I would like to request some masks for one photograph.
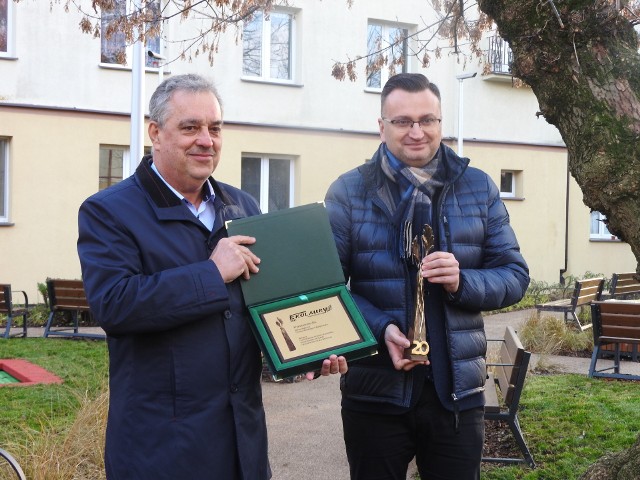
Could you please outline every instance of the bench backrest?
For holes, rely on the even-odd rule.
[[[52,311],[59,310],[89,310],[89,306],[87,302],[83,285],[82,280],[51,279],[49,277],[46,281],[50,307]]]
[[[640,282],[638,274],[635,272],[628,272],[626,273],[614,273],[611,280],[610,293],[611,298],[622,297],[626,297],[632,295],[636,295],[640,294]]]
[[[592,305],[593,329],[594,341],[597,345],[600,337],[617,338],[635,343],[640,342],[640,302],[610,301],[594,302]]]
[[[600,300],[604,284],[604,278],[593,278],[589,279],[585,279],[576,281],[572,299],[572,304],[575,308],[581,306],[590,304],[591,302]]]
[[[12,305],[11,288],[11,284],[0,284],[0,313],[7,314],[11,312]]]
[[[513,403],[518,404],[520,395],[528,367],[530,353],[525,350],[513,327],[508,326],[505,331],[504,340],[501,346],[498,363],[495,367],[494,375],[498,382],[506,406],[510,407]]]

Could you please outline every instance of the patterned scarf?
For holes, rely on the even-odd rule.
[[[423,225],[432,223],[432,200],[437,190],[444,185],[443,179],[444,175],[440,149],[429,163],[423,167],[410,167],[400,161],[387,149],[385,145],[381,163],[382,170],[389,179],[398,185],[398,189],[401,197],[396,209],[403,212],[402,216],[399,249],[401,258],[411,259],[411,242],[414,236],[422,234]]]

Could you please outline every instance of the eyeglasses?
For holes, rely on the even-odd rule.
[[[441,122],[440,118],[425,117],[417,121],[414,121],[410,119],[390,119],[382,118],[382,120],[390,124],[399,130],[404,131],[408,131],[413,128],[414,124],[418,124],[419,127],[423,130],[429,130],[434,128]]]

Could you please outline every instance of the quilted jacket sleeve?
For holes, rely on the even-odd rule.
[[[522,255],[514,232],[510,224],[508,211],[499,196],[499,190],[493,181],[485,174],[476,170],[472,177],[475,184],[483,183],[482,189],[487,189],[487,195],[484,237],[480,246],[482,254],[468,257],[481,260],[468,261],[465,249],[469,247],[460,242],[456,242],[454,234],[452,250],[460,262],[461,274],[461,287],[453,302],[459,307],[474,310],[487,311],[502,308],[516,303],[525,295],[529,282],[528,267]]]
[[[353,206],[348,191],[354,191],[353,183],[358,181],[359,177],[355,172],[349,172],[336,180],[330,187],[325,198],[325,203],[329,216],[339,255],[346,281],[348,282],[351,276],[351,262],[353,217],[352,212]],[[362,296],[352,292],[352,296],[375,337],[382,343],[385,329],[391,323],[395,323],[391,316],[375,306],[368,300]]]

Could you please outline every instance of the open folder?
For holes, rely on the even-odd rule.
[[[249,280],[241,280],[243,295],[252,319],[252,328],[273,376],[278,379],[320,369],[322,362],[331,354],[342,355],[351,360],[377,353],[377,343],[346,287],[327,212],[323,204],[316,203],[227,222],[228,235],[248,235],[256,238],[256,243],[248,247],[261,259],[259,273],[252,275]]]

